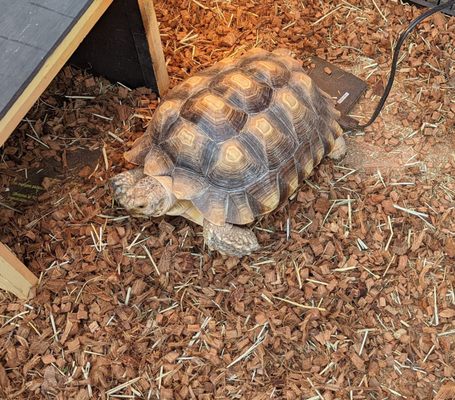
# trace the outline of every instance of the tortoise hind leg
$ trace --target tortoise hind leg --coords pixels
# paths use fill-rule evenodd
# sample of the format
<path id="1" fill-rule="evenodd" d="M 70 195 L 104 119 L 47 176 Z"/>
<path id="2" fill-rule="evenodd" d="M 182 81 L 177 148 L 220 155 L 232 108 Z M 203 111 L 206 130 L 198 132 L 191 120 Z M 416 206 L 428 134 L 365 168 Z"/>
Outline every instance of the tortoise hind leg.
<path id="1" fill-rule="evenodd" d="M 337 161 L 342 159 L 345 155 L 347 150 L 346 145 L 345 139 L 343 136 L 339 136 L 335 141 L 334 147 L 328 155 L 328 157 L 332 159 Z"/>
<path id="2" fill-rule="evenodd" d="M 255 234 L 249 229 L 236 226 L 230 224 L 226 224 L 222 226 L 215 225 L 204 219 L 203 228 L 204 238 L 210 250 L 216 250 L 224 255 L 230 256 L 241 257 L 250 254 L 260 248 Z"/>

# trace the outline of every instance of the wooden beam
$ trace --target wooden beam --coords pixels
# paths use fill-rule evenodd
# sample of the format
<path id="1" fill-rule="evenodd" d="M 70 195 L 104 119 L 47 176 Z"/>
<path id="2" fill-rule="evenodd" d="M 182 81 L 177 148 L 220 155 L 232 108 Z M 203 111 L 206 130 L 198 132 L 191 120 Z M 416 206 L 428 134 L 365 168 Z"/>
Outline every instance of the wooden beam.
<path id="1" fill-rule="evenodd" d="M 165 95 L 169 88 L 169 78 L 163 50 L 162 46 L 160 33 L 157 19 L 154 7 L 153 0 L 138 0 L 138 2 L 142 16 L 149 46 L 150 53 L 152 57 L 154 71 L 160 95 L 161 96 Z"/>
<path id="2" fill-rule="evenodd" d="M 86 70 L 96 76 L 101 76 L 112 82 L 119 82 L 131 88 L 146 87 L 158 94 L 167 89 L 168 79 L 164 62 L 164 57 L 159 47 L 154 47 L 159 60 L 154 60 L 149 45 L 150 32 L 147 14 L 144 18 L 138 0 L 122 0 L 114 2 L 100 19 L 69 60 L 70 63 Z M 159 77 L 155 74 L 155 70 L 165 72 Z M 155 30 L 155 35 L 159 35 L 156 25 L 151 25 Z M 164 68 L 158 67 L 163 64 Z M 159 46 L 159 42 L 154 42 Z"/>
<path id="3" fill-rule="evenodd" d="M 30 289 L 38 283 L 38 280 L 32 272 L 26 268 L 6 246 L 0 242 L 0 288 L 11 292 L 21 299 L 27 299 L 29 295 Z"/>
<path id="4" fill-rule="evenodd" d="M 113 0 L 93 0 L 92 4 L 75 24 L 71 30 L 46 61 L 30 83 L 5 115 L 0 121 L 0 147 L 4 143 L 45 89 L 61 69 L 68 59 L 101 16 L 111 4 Z"/>

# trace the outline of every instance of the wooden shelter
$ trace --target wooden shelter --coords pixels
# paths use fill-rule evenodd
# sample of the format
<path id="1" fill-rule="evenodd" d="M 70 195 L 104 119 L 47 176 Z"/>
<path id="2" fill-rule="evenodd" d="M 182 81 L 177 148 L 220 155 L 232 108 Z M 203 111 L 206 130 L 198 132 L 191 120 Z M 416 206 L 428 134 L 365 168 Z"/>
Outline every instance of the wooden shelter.
<path id="1" fill-rule="evenodd" d="M 134 86 L 146 86 L 161 94 L 166 92 L 169 82 L 161 44 L 158 26 L 152 0 L 0 0 L 0 51 L 2 55 L 0 62 L 0 146 L 6 141 L 55 76 L 69 60 L 74 64 L 84 67 L 90 67 L 92 72 L 102 75 L 111 80 Z M 37 279 L 16 257 L 6 245 L 0 243 L 0 288 L 7 289 L 21 298 L 26 298 L 31 288 L 37 283 Z"/>

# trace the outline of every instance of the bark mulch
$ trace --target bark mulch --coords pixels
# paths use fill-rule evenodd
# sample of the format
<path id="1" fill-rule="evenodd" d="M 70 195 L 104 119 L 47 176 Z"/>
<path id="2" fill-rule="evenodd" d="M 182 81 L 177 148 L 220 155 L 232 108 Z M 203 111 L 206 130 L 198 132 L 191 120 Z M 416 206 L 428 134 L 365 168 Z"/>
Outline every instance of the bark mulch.
<path id="1" fill-rule="evenodd" d="M 9 399 L 317 399 L 449 399 L 455 397 L 455 72 L 455 22 L 439 14 L 421 25 L 405 45 L 395 85 L 382 116 L 364 134 L 350 138 L 348 156 L 338 164 L 326 159 L 292 199 L 273 214 L 264 217 L 253 226 L 263 248 L 258 253 L 240 260 L 207 253 L 199 227 L 177 216 L 148 220 L 132 219 L 114 204 L 106 180 L 128 167 L 121 156 L 144 131 L 159 101 L 148 89 L 130 89 L 67 66 L 59 74 L 3 148 L 1 159 L 1 237 L 40 279 L 34 298 L 24 304 L 5 292 L 0 292 L 0 398 Z M 288 47 L 304 60 L 314 53 L 366 79 L 370 88 L 353 114 L 365 122 L 383 91 L 391 63 L 391 47 L 398 35 L 423 10 L 394 0 L 283 1 L 259 0 L 155 0 L 171 81 L 176 83 L 219 60 L 257 46 L 267 48 Z"/>

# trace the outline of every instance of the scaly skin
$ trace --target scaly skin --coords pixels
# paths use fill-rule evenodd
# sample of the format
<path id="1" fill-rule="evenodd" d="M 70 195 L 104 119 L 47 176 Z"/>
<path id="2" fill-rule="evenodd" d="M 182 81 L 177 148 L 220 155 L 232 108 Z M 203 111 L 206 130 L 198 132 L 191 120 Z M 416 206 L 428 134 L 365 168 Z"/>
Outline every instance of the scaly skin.
<path id="1" fill-rule="evenodd" d="M 131 214 L 138 217 L 155 217 L 163 215 L 171 208 L 175 200 L 171 194 L 157 181 L 152 177 L 144 175 L 142 167 L 121 173 L 111 179 L 111 186 L 113 190 L 115 200 Z M 204 237 L 210 250 L 215 250 L 224 255 L 241 257 L 250 254 L 260 248 L 256 238 L 252 230 L 229 224 L 222 226 L 215 225 L 204 219 L 203 225 L 204 229 Z"/>
<path id="2" fill-rule="evenodd" d="M 255 234 L 249 229 L 227 224 L 220 226 L 215 225 L 204 219 L 204 239 L 210 250 L 216 250 L 223 255 L 241 257 L 252 253 L 260 248 Z"/>
<path id="3" fill-rule="evenodd" d="M 116 201 L 134 216 L 141 217 L 157 217 L 165 214 L 172 207 L 175 202 L 175 198 L 157 181 L 152 177 L 144 175 L 142 168 L 139 168 L 124 172 L 112 178 L 111 183 Z M 249 229 L 229 224 L 217 226 L 204 219 L 203 226 L 203 232 L 205 240 L 210 250 L 215 250 L 224 255 L 240 257 L 250 254 L 260 248 L 255 234 Z M 334 148 L 328 156 L 335 160 L 340 160 L 346 154 L 346 145 L 344 137 L 341 136 L 336 139 Z"/>
<path id="4" fill-rule="evenodd" d="M 174 196 L 165 189 L 157 180 L 150 176 L 144 175 L 142 168 L 139 168 L 124 172 L 112 178 L 110 183 L 114 193 L 114 199 L 131 214 L 138 217 L 158 217 L 164 215 L 172 207 L 175 202 Z"/>
<path id="5" fill-rule="evenodd" d="M 331 153 L 328 154 L 328 157 L 334 160 L 338 161 L 342 159 L 345 155 L 347 150 L 345 139 L 343 136 L 339 136 L 335 141 L 335 145 L 331 152 Z"/>

